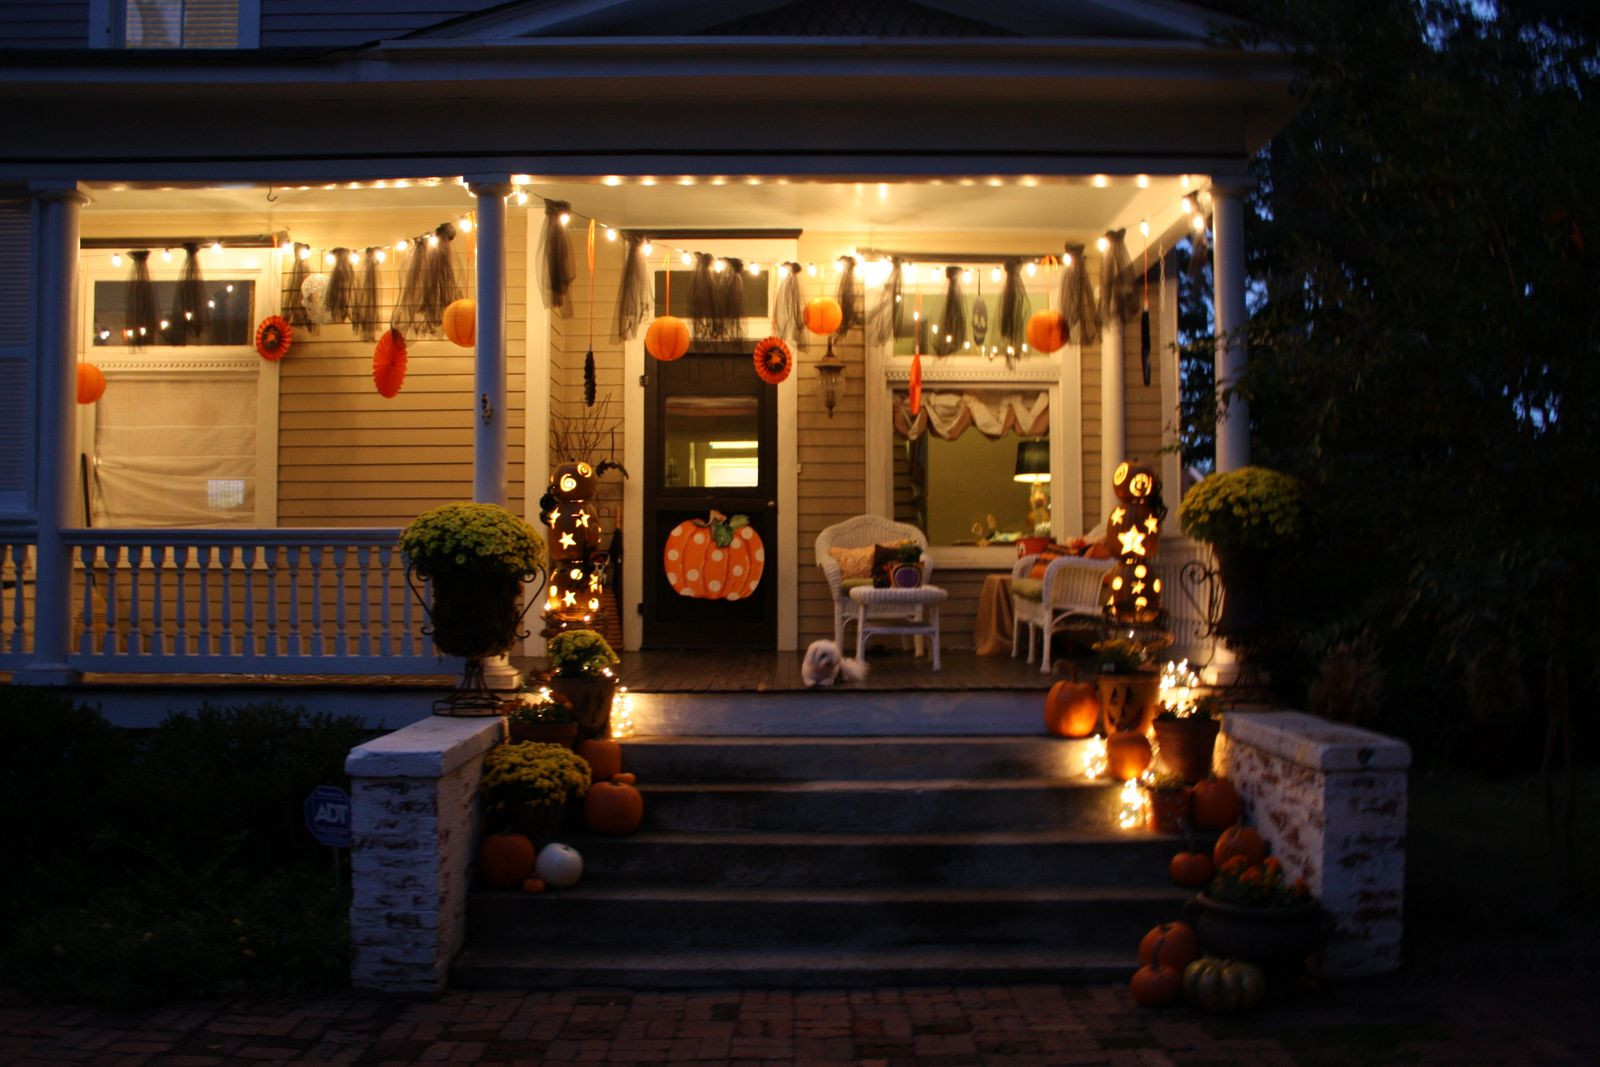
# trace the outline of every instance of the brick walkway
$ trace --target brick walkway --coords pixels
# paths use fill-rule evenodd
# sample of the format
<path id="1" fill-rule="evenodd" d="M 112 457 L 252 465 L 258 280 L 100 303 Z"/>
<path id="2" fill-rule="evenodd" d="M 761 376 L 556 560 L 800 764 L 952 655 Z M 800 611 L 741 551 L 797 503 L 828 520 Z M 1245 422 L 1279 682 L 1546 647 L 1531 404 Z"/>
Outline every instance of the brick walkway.
<path id="1" fill-rule="evenodd" d="M 1600 1064 L 1600 1026 L 1592 1017 L 1599 1002 L 1591 986 L 1418 987 L 1391 979 L 1309 994 L 1240 1019 L 1205 1017 L 1184 1009 L 1145 1011 L 1132 1006 L 1124 987 L 1037 986 L 826 991 L 451 993 L 432 1003 L 344 997 L 302 1002 L 214 1002 L 129 1012 L 27 1004 L 0 997 L 0 1064 L 232 1064 L 267 1061 L 291 1063 L 491 1063 L 910 1065 L 977 1064 L 1180 1065 L 1553 1064 Z"/>

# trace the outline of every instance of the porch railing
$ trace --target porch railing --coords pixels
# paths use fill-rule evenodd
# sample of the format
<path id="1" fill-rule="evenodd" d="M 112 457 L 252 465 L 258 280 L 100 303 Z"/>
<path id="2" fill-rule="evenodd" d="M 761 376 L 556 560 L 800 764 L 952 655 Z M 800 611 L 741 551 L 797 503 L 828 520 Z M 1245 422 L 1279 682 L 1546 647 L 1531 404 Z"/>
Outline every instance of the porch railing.
<path id="1" fill-rule="evenodd" d="M 35 591 L 34 547 L 37 529 L 30 523 L 0 523 L 0 668 L 10 669 L 28 662 L 33 653 L 33 606 Z"/>
<path id="2" fill-rule="evenodd" d="M 422 630 L 426 616 L 407 586 L 397 529 L 168 530 L 78 529 L 64 534 L 74 561 L 75 625 L 68 663 L 79 670 L 106 672 L 181 672 L 453 674 L 461 661 L 439 656 Z"/>

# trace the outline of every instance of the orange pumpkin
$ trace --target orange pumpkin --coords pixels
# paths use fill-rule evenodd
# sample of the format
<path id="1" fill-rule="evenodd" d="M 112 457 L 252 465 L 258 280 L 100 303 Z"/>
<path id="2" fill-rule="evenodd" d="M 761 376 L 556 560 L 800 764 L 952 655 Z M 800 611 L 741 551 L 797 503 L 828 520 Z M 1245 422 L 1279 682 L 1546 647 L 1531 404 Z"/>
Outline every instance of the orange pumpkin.
<path id="1" fill-rule="evenodd" d="M 1183 994 L 1183 976 L 1180 970 L 1167 966 L 1142 966 L 1134 975 L 1130 984 L 1131 995 L 1136 1003 L 1145 1007 L 1165 1007 L 1178 1003 Z"/>
<path id="2" fill-rule="evenodd" d="M 511 832 L 489 834 L 478 851 L 479 869 L 484 883 L 488 888 L 499 890 L 517 888 L 534 869 L 536 854 L 532 841 L 523 834 Z"/>
<path id="3" fill-rule="evenodd" d="M 442 313 L 441 328 L 446 338 L 460 347 L 472 347 L 475 343 L 476 309 L 475 300 L 468 298 L 461 298 L 447 305 Z"/>
<path id="4" fill-rule="evenodd" d="M 589 764 L 592 781 L 599 782 L 609 781 L 622 771 L 622 746 L 614 740 L 596 738 L 583 741 L 576 747 L 577 754 Z"/>
<path id="5" fill-rule="evenodd" d="M 636 784 L 637 778 L 635 774 L 628 772 L 624 772 L 613 776 L 614 781 L 631 785 Z"/>
<path id="6" fill-rule="evenodd" d="M 1058 310 L 1044 310 L 1031 315 L 1026 326 L 1026 339 L 1029 346 L 1039 352 L 1053 352 L 1065 345 L 1069 330 L 1064 315 Z"/>
<path id="7" fill-rule="evenodd" d="M 76 399 L 78 404 L 83 405 L 93 404 L 102 396 L 106 388 L 106 379 L 99 367 L 91 363 L 81 363 L 77 364 L 76 381 Z"/>
<path id="8" fill-rule="evenodd" d="M 522 888 L 524 892 L 536 894 L 544 892 L 547 886 L 543 879 L 536 877 L 529 877 L 522 882 Z"/>
<path id="9" fill-rule="evenodd" d="M 1045 705 L 1044 720 L 1046 728 L 1051 734 L 1071 738 L 1084 738 L 1093 733 L 1100 717 L 1101 709 L 1095 686 L 1082 683 L 1063 681 L 1054 684 L 1049 691 Z"/>
<path id="10" fill-rule="evenodd" d="M 806 302 L 803 309 L 803 317 L 806 328 L 814 334 L 823 335 L 835 333 L 841 325 L 843 315 L 841 306 L 836 299 L 829 297 L 815 297 Z"/>
<path id="11" fill-rule="evenodd" d="M 1214 848 L 1213 857 L 1214 864 L 1220 868 L 1230 859 L 1236 856 L 1244 856 L 1249 867 L 1263 863 L 1267 855 L 1267 844 L 1257 830 L 1238 823 L 1223 832 L 1219 837 Z"/>
<path id="12" fill-rule="evenodd" d="M 391 328 L 379 339 L 374 350 L 372 374 L 376 389 L 384 398 L 393 398 L 401 390 L 406 372 L 407 349 L 404 336 L 397 330 Z"/>
<path id="13" fill-rule="evenodd" d="M 1186 923 L 1174 921 L 1161 924 L 1149 930 L 1140 942 L 1140 964 L 1172 967 L 1181 973 L 1188 964 L 1202 955 L 1196 932 Z"/>
<path id="14" fill-rule="evenodd" d="M 1190 888 L 1199 888 L 1209 885 L 1215 872 L 1215 866 L 1210 856 L 1203 852 L 1189 851 L 1175 854 L 1169 865 L 1169 874 L 1175 884 Z"/>
<path id="15" fill-rule="evenodd" d="M 643 799 L 637 788 L 630 784 L 615 781 L 594 783 L 584 799 L 584 814 L 587 825 L 595 832 L 611 836 L 624 836 L 637 831 L 643 817 Z"/>
<path id="16" fill-rule="evenodd" d="M 1221 777 L 1199 781 L 1194 787 L 1191 817 L 1196 828 L 1205 830 L 1220 831 L 1239 821 L 1244 812 L 1243 801 L 1231 783 Z"/>
<path id="17" fill-rule="evenodd" d="M 747 598 L 755 592 L 762 576 L 765 554 L 762 540 L 750 526 L 733 527 L 714 512 L 710 520 L 684 520 L 668 534 L 663 551 L 663 565 L 669 585 L 681 596 L 732 601 Z M 718 525 L 728 530 L 727 544 L 718 544 Z"/>
<path id="18" fill-rule="evenodd" d="M 1143 734 L 1133 731 L 1121 731 L 1112 734 L 1107 743 L 1107 761 L 1110 776 L 1119 781 L 1136 778 L 1148 768 L 1153 758 L 1151 746 Z"/>
<path id="19" fill-rule="evenodd" d="M 686 323 L 678 317 L 668 315 L 658 317 L 652 321 L 646 332 L 644 343 L 646 351 L 655 358 L 664 362 L 677 360 L 687 353 L 690 343 L 690 332 Z"/>

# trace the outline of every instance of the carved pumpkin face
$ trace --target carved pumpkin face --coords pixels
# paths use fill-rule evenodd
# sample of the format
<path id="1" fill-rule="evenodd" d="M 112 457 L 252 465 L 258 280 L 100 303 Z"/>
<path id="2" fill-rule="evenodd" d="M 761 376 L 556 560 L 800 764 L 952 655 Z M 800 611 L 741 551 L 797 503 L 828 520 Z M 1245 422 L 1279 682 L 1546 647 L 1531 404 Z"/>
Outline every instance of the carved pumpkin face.
<path id="1" fill-rule="evenodd" d="M 1102 582 L 1102 602 L 1104 615 L 1119 623 L 1140 624 L 1157 622 L 1161 615 L 1161 580 L 1152 573 L 1149 565 L 1137 558 L 1130 559 L 1124 558 L 1108 572 Z"/>
<path id="2" fill-rule="evenodd" d="M 1113 489 L 1117 499 L 1125 504 L 1150 500 L 1159 490 L 1160 486 L 1159 478 L 1154 468 L 1139 461 L 1126 461 L 1118 465 L 1113 476 Z"/>
<path id="3" fill-rule="evenodd" d="M 560 501 L 582 501 L 592 499 L 596 491 L 597 481 L 594 469 L 586 462 L 564 463 L 557 468 L 553 482 L 553 489 L 556 499 Z"/>

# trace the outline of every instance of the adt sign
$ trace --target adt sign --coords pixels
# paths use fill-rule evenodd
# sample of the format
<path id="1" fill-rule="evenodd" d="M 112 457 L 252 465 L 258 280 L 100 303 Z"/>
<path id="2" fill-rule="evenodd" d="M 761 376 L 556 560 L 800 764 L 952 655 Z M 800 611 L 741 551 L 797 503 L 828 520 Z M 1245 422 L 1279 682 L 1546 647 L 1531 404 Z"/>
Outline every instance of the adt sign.
<path id="1" fill-rule="evenodd" d="M 304 816 L 307 829 L 323 845 L 342 848 L 350 846 L 350 799 L 348 794 L 338 787 L 322 785 L 315 788 L 307 797 L 304 803 Z"/>

